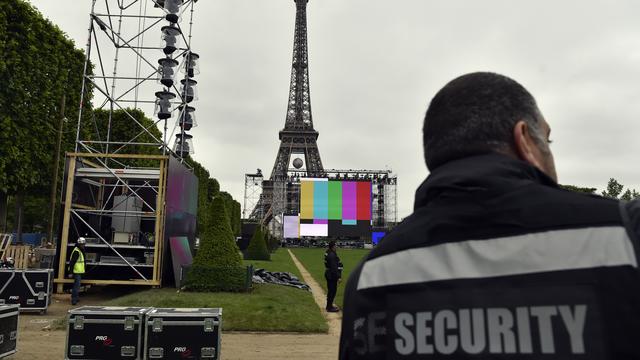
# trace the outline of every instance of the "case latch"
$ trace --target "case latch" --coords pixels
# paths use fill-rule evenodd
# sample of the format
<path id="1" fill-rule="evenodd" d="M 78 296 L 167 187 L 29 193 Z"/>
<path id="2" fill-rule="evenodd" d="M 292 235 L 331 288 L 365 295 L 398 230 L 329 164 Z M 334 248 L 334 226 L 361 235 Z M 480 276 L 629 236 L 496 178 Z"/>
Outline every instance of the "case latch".
<path id="1" fill-rule="evenodd" d="M 73 325 L 74 330 L 83 330 L 84 328 L 84 317 L 82 316 L 76 316 L 74 319 L 74 327 Z"/>
<path id="2" fill-rule="evenodd" d="M 129 316 L 124 318 L 124 330 L 129 331 L 134 330 L 135 325 L 135 321 L 134 317 Z"/>
<path id="3" fill-rule="evenodd" d="M 124 357 L 131 357 L 135 356 L 136 348 L 135 346 L 122 346 L 121 349 L 121 356 Z"/>
<path id="4" fill-rule="evenodd" d="M 205 318 L 204 321 L 204 331 L 207 332 L 213 332 L 215 327 L 218 323 L 215 319 L 211 318 Z"/>
<path id="5" fill-rule="evenodd" d="M 84 346 L 82 345 L 71 345 L 70 348 L 70 355 L 75 356 L 84 356 Z"/>
<path id="6" fill-rule="evenodd" d="M 152 328 L 153 332 L 162 332 L 163 330 L 163 322 L 161 318 L 154 318 L 152 324 Z"/>
<path id="7" fill-rule="evenodd" d="M 214 347 L 204 347 L 202 348 L 201 349 L 201 358 L 215 358 L 216 350 L 216 348 Z"/>
<path id="8" fill-rule="evenodd" d="M 163 348 L 149 348 L 149 358 L 163 358 Z"/>

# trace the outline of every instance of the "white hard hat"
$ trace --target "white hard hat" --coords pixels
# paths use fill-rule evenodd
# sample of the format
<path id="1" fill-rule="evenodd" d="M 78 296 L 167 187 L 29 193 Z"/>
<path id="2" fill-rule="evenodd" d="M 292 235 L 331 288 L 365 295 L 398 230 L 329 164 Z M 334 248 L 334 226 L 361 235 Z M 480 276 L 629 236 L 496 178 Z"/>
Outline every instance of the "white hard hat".
<path id="1" fill-rule="evenodd" d="M 86 239 L 83 237 L 79 237 L 77 241 L 77 244 L 86 244 Z"/>

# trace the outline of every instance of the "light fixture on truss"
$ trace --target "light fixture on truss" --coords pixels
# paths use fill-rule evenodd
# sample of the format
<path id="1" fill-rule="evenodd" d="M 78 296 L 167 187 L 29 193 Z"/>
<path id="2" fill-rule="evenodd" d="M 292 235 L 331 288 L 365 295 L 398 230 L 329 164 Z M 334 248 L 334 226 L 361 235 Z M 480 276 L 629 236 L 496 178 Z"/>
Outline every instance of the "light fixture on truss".
<path id="1" fill-rule="evenodd" d="M 189 131 L 192 127 L 196 127 L 197 125 L 195 112 L 195 108 L 191 106 L 186 106 L 182 105 L 178 107 L 180 114 L 177 121 L 176 125 L 180 127 L 183 131 Z"/>
<path id="2" fill-rule="evenodd" d="M 178 61 L 174 59 L 168 58 L 158 59 L 159 66 L 158 71 L 158 81 L 163 85 L 167 87 L 173 86 L 176 70 L 177 65 L 178 67 Z"/>
<path id="3" fill-rule="evenodd" d="M 177 27 L 172 24 L 161 28 L 162 36 L 162 43 L 163 51 L 166 55 L 170 55 L 178 49 L 180 45 L 180 38 L 182 35 L 182 31 Z"/>
<path id="4" fill-rule="evenodd" d="M 174 152 L 176 152 L 179 156 L 183 158 L 190 154 L 194 154 L 192 135 L 184 133 L 176 134 L 176 139 L 174 147 Z"/>
<path id="5" fill-rule="evenodd" d="M 159 91 L 155 93 L 156 97 L 155 108 L 155 115 L 160 119 L 167 119 L 171 117 L 172 109 L 172 105 L 171 100 L 177 96 L 175 94 L 168 91 Z"/>

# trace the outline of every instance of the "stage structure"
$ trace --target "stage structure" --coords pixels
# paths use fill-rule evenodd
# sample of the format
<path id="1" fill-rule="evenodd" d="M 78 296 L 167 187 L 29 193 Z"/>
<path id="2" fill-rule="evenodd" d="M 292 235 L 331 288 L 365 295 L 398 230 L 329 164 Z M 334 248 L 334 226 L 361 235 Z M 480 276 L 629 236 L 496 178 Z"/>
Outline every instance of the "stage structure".
<path id="1" fill-rule="evenodd" d="M 83 284 L 160 285 L 164 282 L 180 282 L 183 266 L 190 263 L 195 234 L 197 203 L 197 180 L 183 160 L 193 152 L 193 136 L 188 132 L 196 126 L 194 101 L 197 97 L 197 82 L 194 78 L 199 72 L 199 55 L 191 50 L 192 29 L 195 0 L 92 0 L 91 4 L 83 82 L 77 125 L 75 152 L 67 154 L 57 258 L 56 281 L 60 292 L 63 285 L 74 281 L 66 277 L 66 266 L 77 237 L 87 237 L 86 254 L 87 273 L 83 277 Z M 153 124 L 142 120 L 142 114 L 153 114 Z"/>
<path id="2" fill-rule="evenodd" d="M 325 170 L 321 160 L 317 142 L 319 134 L 314 128 L 311 108 L 307 32 L 307 22 L 306 9 L 308 0 L 294 0 L 296 7 L 296 14 L 292 66 L 287 109 L 284 128 L 279 132 L 280 145 L 273 169 L 269 178 L 261 182 L 262 174 L 245 174 L 245 185 L 244 217 L 246 221 L 260 223 L 267 226 L 274 236 L 285 237 L 285 226 L 289 229 L 293 228 L 291 216 L 304 216 L 300 213 L 301 199 L 301 179 L 321 179 L 332 181 L 344 180 L 348 182 L 370 182 L 371 194 L 368 200 L 371 205 L 368 216 L 370 224 L 366 232 L 362 226 L 357 233 L 362 237 L 371 237 L 371 231 L 377 227 L 389 229 L 397 220 L 396 194 L 397 178 L 390 171 L 362 170 Z M 324 226 L 302 226 L 307 222 L 320 222 L 327 221 L 327 235 L 329 230 L 330 219 L 310 219 L 298 218 L 298 227 L 321 229 Z M 354 232 L 346 231 L 341 235 L 354 236 Z M 348 224 L 356 219 L 342 219 Z M 346 189 L 347 193 L 351 185 L 347 183 Z M 324 234 L 324 230 L 318 230 L 318 234 Z M 334 233 L 339 236 L 340 231 Z M 339 186 L 333 183 L 332 187 Z"/>
<path id="3" fill-rule="evenodd" d="M 375 239 L 375 233 L 385 233 L 397 224 L 397 176 L 390 170 L 343 170 L 325 169 L 321 176 L 314 176 L 308 172 L 294 167 L 289 169 L 282 185 L 283 198 L 282 203 L 283 212 L 274 217 L 282 217 L 282 224 L 271 222 L 269 225 L 272 232 L 284 238 L 290 239 L 308 237 L 317 237 Z M 246 174 L 245 179 L 245 220 L 259 222 L 260 217 L 254 218 L 246 218 L 247 213 L 256 214 L 260 209 L 261 190 L 254 174 Z M 257 204 L 252 209 L 251 204 Z"/>

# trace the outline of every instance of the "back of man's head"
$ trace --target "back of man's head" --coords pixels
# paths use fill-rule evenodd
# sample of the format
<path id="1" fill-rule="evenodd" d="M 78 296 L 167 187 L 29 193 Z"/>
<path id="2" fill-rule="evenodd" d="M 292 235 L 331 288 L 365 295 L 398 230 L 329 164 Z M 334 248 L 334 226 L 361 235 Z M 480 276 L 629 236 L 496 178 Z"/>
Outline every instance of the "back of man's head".
<path id="1" fill-rule="evenodd" d="M 525 121 L 533 132 L 540 132 L 539 125 L 541 116 L 534 98 L 523 86 L 508 77 L 494 73 L 484 72 L 477 72 L 461 76 L 451 81 L 434 96 L 426 113 L 423 130 L 423 141 L 426 164 L 431 171 L 447 162 L 469 156 L 493 152 L 514 153 L 513 129 L 518 121 Z"/>

